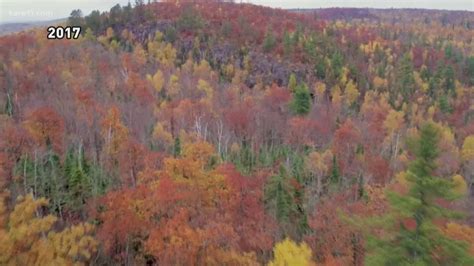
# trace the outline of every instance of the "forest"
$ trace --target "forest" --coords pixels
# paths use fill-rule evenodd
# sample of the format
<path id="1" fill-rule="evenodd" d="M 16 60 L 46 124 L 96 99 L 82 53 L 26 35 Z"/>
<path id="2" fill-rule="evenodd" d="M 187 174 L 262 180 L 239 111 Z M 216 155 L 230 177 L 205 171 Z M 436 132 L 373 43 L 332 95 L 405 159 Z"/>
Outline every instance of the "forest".
<path id="1" fill-rule="evenodd" d="M 73 10 L 65 25 L 82 27 L 79 39 L 50 40 L 44 27 L 0 37 L 0 265 L 381 265 L 474 265 L 474 12 L 415 9 L 366 9 L 344 8 L 289 10 L 222 1 L 169 1 L 146 3 L 140 0 L 125 6 L 116 5 L 106 12 Z"/>

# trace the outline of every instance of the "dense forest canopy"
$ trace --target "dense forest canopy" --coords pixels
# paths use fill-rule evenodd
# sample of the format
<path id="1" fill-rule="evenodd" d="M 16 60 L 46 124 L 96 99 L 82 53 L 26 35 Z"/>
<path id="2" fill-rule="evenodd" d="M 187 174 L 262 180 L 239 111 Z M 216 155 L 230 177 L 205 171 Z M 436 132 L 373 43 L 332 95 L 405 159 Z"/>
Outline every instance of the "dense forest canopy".
<path id="1" fill-rule="evenodd" d="M 45 28 L 0 37 L 0 265 L 54 264 L 127 265 L 474 265 L 474 17 L 472 12 L 413 9 L 349 9 L 285 10 L 225 1 L 170 1 L 147 3 L 138 0 L 132 5 L 112 7 L 108 12 L 84 14 L 78 9 L 72 11 L 66 26 L 82 26 L 81 36 L 75 40 L 47 40 Z"/>

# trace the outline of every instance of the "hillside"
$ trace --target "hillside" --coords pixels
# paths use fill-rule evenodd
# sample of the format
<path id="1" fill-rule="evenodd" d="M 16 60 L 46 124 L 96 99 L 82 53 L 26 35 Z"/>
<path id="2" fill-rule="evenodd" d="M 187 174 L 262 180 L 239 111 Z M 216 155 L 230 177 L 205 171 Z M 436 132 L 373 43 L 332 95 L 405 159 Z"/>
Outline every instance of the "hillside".
<path id="1" fill-rule="evenodd" d="M 87 265 L 468 265 L 474 262 L 474 17 L 472 12 L 413 9 L 350 9 L 282 10 L 261 6 L 208 1 L 191 3 L 169 2 L 144 4 L 139 0 L 135 6 L 114 6 L 107 12 L 94 11 L 86 16 L 74 9 L 67 25 L 83 27 L 78 40 L 49 40 L 43 27 L 0 37 L 0 225 L 0 264 L 27 265 L 36 263 L 42 265 L 77 263 Z"/>
<path id="2" fill-rule="evenodd" d="M 66 22 L 66 19 L 57 19 L 59 20 L 42 21 L 36 22 L 14 23 L 6 23 L 0 24 L 0 36 L 6 35 L 8 34 L 17 33 L 23 31 L 31 30 L 31 29 L 55 25 Z"/>

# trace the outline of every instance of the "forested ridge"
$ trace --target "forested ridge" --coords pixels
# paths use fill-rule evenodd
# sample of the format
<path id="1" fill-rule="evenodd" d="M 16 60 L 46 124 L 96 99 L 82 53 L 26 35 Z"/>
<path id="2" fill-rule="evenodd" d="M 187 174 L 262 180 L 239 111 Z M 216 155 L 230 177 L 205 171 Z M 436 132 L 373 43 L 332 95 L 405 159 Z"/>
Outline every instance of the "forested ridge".
<path id="1" fill-rule="evenodd" d="M 43 28 L 0 37 L 0 251 L 0 265 L 419 265 L 474 265 L 474 17 L 472 12 L 413 9 L 343 9 L 285 10 L 253 5 L 210 1 L 144 3 L 138 0 L 132 5 L 112 7 L 109 12 L 84 14 L 78 9 L 72 11 L 66 25 L 83 27 L 78 40 L 49 40 Z"/>

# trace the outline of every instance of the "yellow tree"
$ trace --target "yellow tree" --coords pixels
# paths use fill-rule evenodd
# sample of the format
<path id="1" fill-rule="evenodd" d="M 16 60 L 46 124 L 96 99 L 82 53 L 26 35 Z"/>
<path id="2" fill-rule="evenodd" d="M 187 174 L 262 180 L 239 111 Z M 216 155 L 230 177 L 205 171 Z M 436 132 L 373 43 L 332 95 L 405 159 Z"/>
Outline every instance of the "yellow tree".
<path id="1" fill-rule="evenodd" d="M 462 176 L 458 174 L 458 175 L 453 176 L 452 179 L 454 186 L 454 188 L 453 188 L 456 193 L 460 195 L 466 195 L 466 194 L 468 190 L 467 184 L 463 177 Z"/>
<path id="2" fill-rule="evenodd" d="M 299 245 L 294 242 L 288 238 L 276 244 L 274 248 L 274 259 L 269 264 L 269 266 L 288 266 L 286 265 L 298 266 L 315 265 L 311 260 L 312 255 L 310 249 L 307 244 L 303 242 Z"/>
<path id="3" fill-rule="evenodd" d="M 304 194 L 309 198 L 307 200 L 309 207 L 308 209 L 315 209 L 311 207 L 313 207 L 319 199 L 321 195 L 323 188 L 323 178 L 328 175 L 329 167 L 330 163 L 332 162 L 333 156 L 332 152 L 329 149 L 322 153 L 315 151 L 310 153 L 305 159 L 305 169 L 311 177 L 316 183 L 307 187 L 308 191 Z"/>
<path id="4" fill-rule="evenodd" d="M 326 89 L 326 85 L 322 82 L 317 82 L 314 86 L 314 91 L 315 95 L 317 98 L 317 100 L 321 101 L 323 99 Z"/>
<path id="5" fill-rule="evenodd" d="M 133 53 L 133 57 L 136 61 L 139 66 L 141 67 L 145 65 L 147 61 L 147 54 L 141 44 L 139 44 L 135 46 Z"/>
<path id="6" fill-rule="evenodd" d="M 333 108 L 334 106 L 335 113 L 339 113 L 342 101 L 341 89 L 340 88 L 338 85 L 334 85 L 331 90 L 332 102 Z"/>
<path id="7" fill-rule="evenodd" d="M 96 251 L 97 243 L 91 235 L 94 226 L 87 224 L 81 224 L 71 227 L 59 232 L 52 230 L 57 218 L 51 215 L 43 216 L 39 215 L 38 209 L 47 205 L 48 201 L 43 198 L 35 200 L 31 194 L 24 197 L 18 197 L 16 206 L 12 212 L 8 214 L 4 203 L 5 197 L 1 197 L 0 206 L 0 222 L 2 222 L 0 229 L 0 265 L 85 265 L 90 259 L 93 253 Z"/>
<path id="8" fill-rule="evenodd" d="M 346 104 L 350 106 L 351 105 L 357 100 L 360 94 L 358 89 L 357 88 L 355 83 L 351 80 L 347 83 L 345 90 L 345 96 Z"/>
<path id="9" fill-rule="evenodd" d="M 404 115 L 403 111 L 390 110 L 387 116 L 384 121 L 383 125 L 387 135 L 384 142 L 386 142 L 390 148 L 392 152 L 392 160 L 398 155 L 398 151 L 400 138 L 400 132 L 404 124 Z"/>
<path id="10" fill-rule="evenodd" d="M 154 128 L 153 133 L 153 138 L 161 145 L 166 148 L 170 147 L 170 146 L 173 142 L 173 138 L 171 133 L 167 130 L 166 129 L 162 122 L 157 122 L 157 123 Z"/>
<path id="11" fill-rule="evenodd" d="M 173 74 L 170 78 L 168 84 L 167 91 L 168 97 L 169 95 L 172 99 L 173 98 L 179 95 L 181 90 L 179 81 L 179 77 L 177 75 Z"/>
<path id="12" fill-rule="evenodd" d="M 469 135 L 471 136 L 466 137 L 463 143 L 462 150 L 462 158 L 465 162 L 474 160 L 474 135 Z"/>
<path id="13" fill-rule="evenodd" d="M 113 156 L 117 155 L 123 145 L 124 145 L 125 141 L 128 137 L 128 130 L 126 126 L 121 122 L 120 114 L 120 110 L 114 106 L 109 109 L 107 114 L 102 121 L 102 129 L 101 133 L 105 140 L 106 150 L 109 155 Z"/>
<path id="14" fill-rule="evenodd" d="M 449 222 L 443 230 L 445 234 L 449 237 L 454 239 L 463 241 L 468 244 L 469 248 L 469 253 L 474 256 L 474 228 L 470 227 L 466 225 L 458 224 L 453 222 Z"/>
<path id="15" fill-rule="evenodd" d="M 151 75 L 147 75 L 147 80 L 149 80 L 153 86 L 153 87 L 157 93 L 161 92 L 162 89 L 165 81 L 164 82 L 164 77 L 162 71 L 158 69 L 156 73 L 152 76 Z"/>
<path id="16" fill-rule="evenodd" d="M 170 43 L 166 43 L 162 41 L 163 34 L 161 32 L 157 31 L 155 35 L 155 40 L 149 40 L 147 44 L 148 51 L 151 56 L 164 67 L 168 69 L 174 66 L 177 56 L 177 52 L 174 48 Z"/>
<path id="17" fill-rule="evenodd" d="M 200 91 L 204 92 L 207 99 L 212 100 L 214 93 L 214 91 L 212 87 L 207 81 L 200 79 L 198 81 L 197 89 Z"/>

